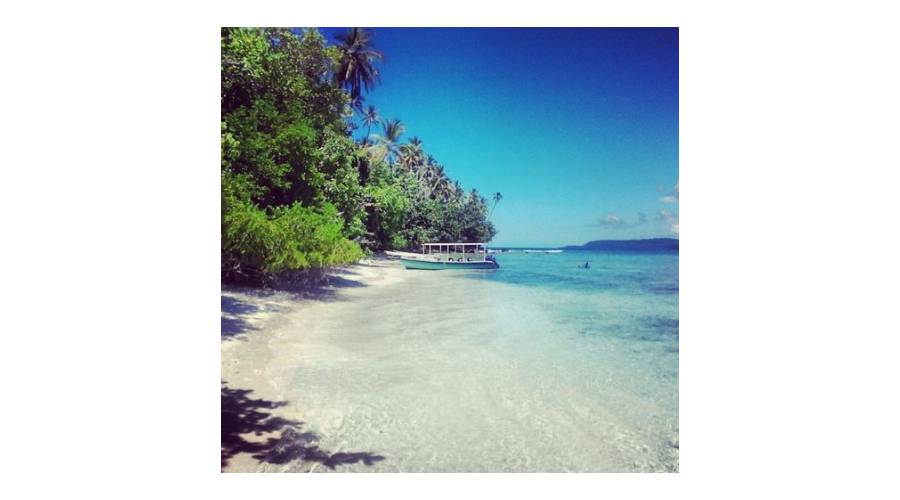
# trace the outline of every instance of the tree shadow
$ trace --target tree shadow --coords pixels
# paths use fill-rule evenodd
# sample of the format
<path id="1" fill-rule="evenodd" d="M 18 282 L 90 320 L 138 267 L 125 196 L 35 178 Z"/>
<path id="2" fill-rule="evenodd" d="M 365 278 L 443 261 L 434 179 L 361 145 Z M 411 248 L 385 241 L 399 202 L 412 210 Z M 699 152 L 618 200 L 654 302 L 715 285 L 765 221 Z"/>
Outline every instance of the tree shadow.
<path id="1" fill-rule="evenodd" d="M 262 286 L 240 286 L 230 285 L 223 288 L 234 290 L 244 294 L 259 297 L 268 297 L 278 294 L 284 294 L 293 299 L 306 299 L 326 301 L 335 300 L 340 289 L 349 288 L 365 287 L 369 285 L 351 278 L 359 274 L 351 269 L 339 268 L 332 269 L 309 269 L 300 271 L 284 272 L 274 276 Z"/>
<path id="2" fill-rule="evenodd" d="M 245 319 L 246 315 L 253 314 L 261 309 L 257 306 L 231 296 L 221 295 L 221 336 L 222 340 L 231 339 L 239 336 L 249 331 L 257 329 L 252 324 Z"/>
<path id="3" fill-rule="evenodd" d="M 342 300 L 339 294 L 340 289 L 348 288 L 367 287 L 365 283 L 351 278 L 358 273 L 347 269 L 337 269 L 325 271 L 286 273 L 265 287 L 225 286 L 222 291 L 231 291 L 235 294 L 221 295 L 221 340 L 235 339 L 259 328 L 248 320 L 248 316 L 260 312 L 281 310 L 285 304 L 279 306 L 278 302 L 301 301 L 309 300 L 329 302 Z M 261 305 L 255 304 L 239 297 L 243 296 L 257 299 L 267 299 L 278 295 L 282 296 L 273 301 L 260 301 Z"/>
<path id="4" fill-rule="evenodd" d="M 229 388 L 222 381 L 221 396 L 221 408 L 222 422 L 221 435 L 221 468 L 225 468 L 233 456 L 243 453 L 248 453 L 260 463 L 285 464 L 296 461 L 301 462 L 317 462 L 333 470 L 339 466 L 362 462 L 368 467 L 385 458 L 382 456 L 367 452 L 331 453 L 318 447 L 315 443 L 320 439 L 315 433 L 302 431 L 303 422 L 274 416 L 271 411 L 288 404 L 284 401 L 277 402 L 250 398 L 251 390 Z M 251 434 L 264 439 L 250 441 L 244 436 Z"/>
<path id="5" fill-rule="evenodd" d="M 281 274 L 263 291 L 280 292 L 285 292 L 291 294 L 296 299 L 327 301 L 337 300 L 340 289 L 347 288 L 359 288 L 369 286 L 362 282 L 351 278 L 359 274 L 349 269 L 338 269 L 327 270 L 309 270 L 298 272 Z"/>

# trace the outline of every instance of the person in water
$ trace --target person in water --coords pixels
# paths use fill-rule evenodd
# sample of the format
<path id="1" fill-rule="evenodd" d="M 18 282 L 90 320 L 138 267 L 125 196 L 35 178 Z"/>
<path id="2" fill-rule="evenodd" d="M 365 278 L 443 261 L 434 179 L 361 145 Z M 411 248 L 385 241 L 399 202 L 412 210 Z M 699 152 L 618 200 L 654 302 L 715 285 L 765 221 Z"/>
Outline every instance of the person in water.
<path id="1" fill-rule="evenodd" d="M 586 269 L 589 269 L 590 267 L 589 261 L 587 261 L 582 265 L 577 266 L 580 268 Z"/>

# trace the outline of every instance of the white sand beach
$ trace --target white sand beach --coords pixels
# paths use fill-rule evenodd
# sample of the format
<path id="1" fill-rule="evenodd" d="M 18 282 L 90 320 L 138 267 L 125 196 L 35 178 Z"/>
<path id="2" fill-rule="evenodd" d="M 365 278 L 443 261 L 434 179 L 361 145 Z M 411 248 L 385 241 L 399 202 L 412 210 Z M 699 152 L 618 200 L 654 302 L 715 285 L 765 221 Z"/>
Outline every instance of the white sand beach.
<path id="1" fill-rule="evenodd" d="M 647 314 L 677 307 L 672 294 L 597 293 L 505 283 L 503 279 L 517 279 L 525 270 L 505 269 L 503 274 L 404 271 L 397 261 L 374 260 L 331 273 L 328 284 L 304 288 L 301 292 L 269 292 L 223 289 L 222 390 L 223 418 L 223 467 L 224 471 L 295 472 L 455 472 L 678 471 L 677 367 L 677 335 L 677 327 Z M 538 257 L 522 254 L 519 259 L 540 259 L 555 270 L 565 255 Z"/>

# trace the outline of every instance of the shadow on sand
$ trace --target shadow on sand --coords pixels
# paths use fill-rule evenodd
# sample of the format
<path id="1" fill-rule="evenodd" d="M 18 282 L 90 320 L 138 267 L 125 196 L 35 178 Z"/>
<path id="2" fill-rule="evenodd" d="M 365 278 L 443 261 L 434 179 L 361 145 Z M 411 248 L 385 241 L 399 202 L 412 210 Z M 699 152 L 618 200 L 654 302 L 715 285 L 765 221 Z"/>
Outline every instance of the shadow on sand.
<path id="1" fill-rule="evenodd" d="M 306 271 L 280 275 L 266 287 L 225 287 L 222 291 L 234 291 L 234 295 L 221 295 L 221 337 L 222 341 L 236 338 L 258 329 L 248 320 L 248 316 L 264 310 L 277 311 L 279 307 L 270 305 L 263 307 L 240 297 L 240 295 L 261 299 L 281 295 L 284 300 L 293 301 L 309 300 L 330 302 L 340 300 L 339 291 L 345 288 L 366 287 L 365 283 L 351 278 L 357 274 L 351 270 Z"/>
<path id="2" fill-rule="evenodd" d="M 262 293 L 274 293 L 281 292 L 291 294 L 297 299 L 301 299 L 325 301 L 336 300 L 339 290 L 345 288 L 366 287 L 365 283 L 351 278 L 359 274 L 351 269 L 341 268 L 336 269 L 316 270 L 307 270 L 280 274 L 267 288 L 258 290 Z"/>
<path id="3" fill-rule="evenodd" d="M 230 339 L 256 329 L 251 323 L 246 320 L 246 316 L 255 313 L 261 309 L 257 306 L 249 303 L 232 296 L 221 295 L 221 336 L 222 340 Z"/>
<path id="4" fill-rule="evenodd" d="M 302 432 L 303 422 L 286 419 L 272 415 L 272 411 L 287 404 L 287 402 L 276 402 L 259 399 L 254 399 L 249 396 L 252 391 L 227 387 L 223 381 L 221 392 L 221 413 L 222 417 L 221 448 L 221 468 L 225 468 L 232 457 L 241 453 L 248 453 L 260 463 L 279 464 L 287 464 L 295 461 L 320 463 L 333 470 L 339 466 L 361 462 L 369 466 L 385 457 L 367 452 L 337 453 L 330 453 L 313 444 L 320 438 L 312 432 Z M 251 435 L 262 438 L 262 440 L 248 440 L 244 435 Z"/>

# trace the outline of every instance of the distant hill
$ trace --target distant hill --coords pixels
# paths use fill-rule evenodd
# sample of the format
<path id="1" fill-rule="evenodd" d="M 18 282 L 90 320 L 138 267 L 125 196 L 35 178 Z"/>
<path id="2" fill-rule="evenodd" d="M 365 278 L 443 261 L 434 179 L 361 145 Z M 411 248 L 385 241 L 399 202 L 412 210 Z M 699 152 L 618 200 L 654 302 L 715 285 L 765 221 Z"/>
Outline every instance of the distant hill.
<path id="1" fill-rule="evenodd" d="M 592 241 L 580 246 L 567 246 L 561 248 L 564 250 L 589 250 L 612 251 L 677 251 L 679 248 L 679 240 L 671 238 L 655 238 L 651 239 L 631 240 L 600 240 Z"/>

